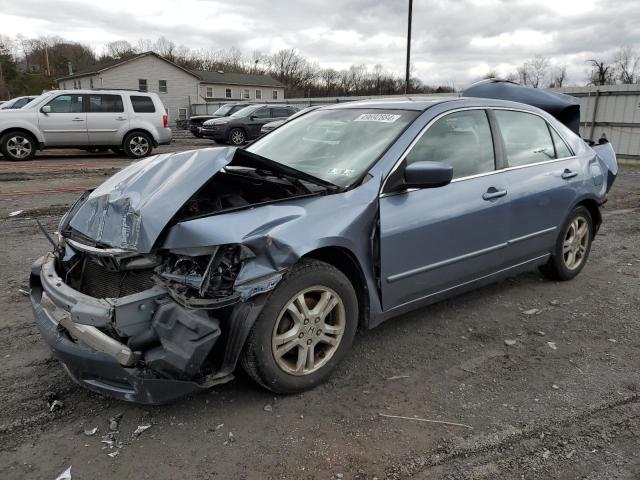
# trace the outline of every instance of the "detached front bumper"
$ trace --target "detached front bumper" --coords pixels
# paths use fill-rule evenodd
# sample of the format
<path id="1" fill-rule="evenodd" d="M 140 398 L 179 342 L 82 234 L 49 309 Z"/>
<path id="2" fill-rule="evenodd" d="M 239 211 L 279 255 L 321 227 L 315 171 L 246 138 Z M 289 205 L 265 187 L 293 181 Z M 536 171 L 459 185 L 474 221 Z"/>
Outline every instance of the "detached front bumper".
<path id="1" fill-rule="evenodd" d="M 146 404 L 162 404 L 171 402 L 190 393 L 207 389 L 216 384 L 233 379 L 230 371 L 225 375 L 217 376 L 216 381 L 200 382 L 160 378 L 136 366 L 136 354 L 125 345 L 107 336 L 96 328 L 85 324 L 78 324 L 73 321 L 73 311 L 94 311 L 97 323 L 101 314 L 100 300 L 91 298 L 66 286 L 55 273 L 51 274 L 52 256 L 46 256 L 37 261 L 32 268 L 30 280 L 31 291 L 30 296 L 36 323 L 44 339 L 54 354 L 61 362 L 73 380 L 90 390 L 128 401 Z M 69 334 L 70 330 L 64 326 L 83 329 L 85 343 L 97 342 L 99 350 L 73 340 Z M 68 319 L 61 320 L 58 310 L 70 312 Z M 111 346 L 108 340 L 99 336 L 103 335 L 112 341 Z M 115 347 L 122 346 L 121 352 Z M 79 332 L 71 332 L 74 336 Z"/>

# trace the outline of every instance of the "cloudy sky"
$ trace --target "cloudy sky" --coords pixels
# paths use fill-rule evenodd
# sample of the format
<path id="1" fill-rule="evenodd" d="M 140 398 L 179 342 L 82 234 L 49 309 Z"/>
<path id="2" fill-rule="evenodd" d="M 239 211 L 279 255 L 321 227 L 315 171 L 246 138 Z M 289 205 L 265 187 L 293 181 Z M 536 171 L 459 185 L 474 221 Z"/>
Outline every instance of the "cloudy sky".
<path id="1" fill-rule="evenodd" d="M 343 68 L 353 64 L 380 64 L 402 77 L 404 69 L 407 0 L 179 0 L 157 0 L 147 1 L 111 0 L 107 2 L 70 0 L 0 0 L 0 33 L 13 36 L 19 34 L 31 37 L 55 35 L 92 45 L 99 51 L 106 42 L 122 39 L 135 43 L 137 39 L 163 36 L 192 48 L 228 48 L 234 46 L 247 53 L 257 50 L 266 53 L 293 46 L 309 59 L 322 65 Z M 587 59 L 611 56 L 621 45 L 640 46 L 640 0 L 414 0 L 412 59 L 415 74 L 428 84 L 451 83 L 461 86 L 493 68 L 504 75 L 529 58 L 539 54 L 550 57 L 554 64 L 567 64 L 570 84 L 579 84 L 584 81 Z"/>

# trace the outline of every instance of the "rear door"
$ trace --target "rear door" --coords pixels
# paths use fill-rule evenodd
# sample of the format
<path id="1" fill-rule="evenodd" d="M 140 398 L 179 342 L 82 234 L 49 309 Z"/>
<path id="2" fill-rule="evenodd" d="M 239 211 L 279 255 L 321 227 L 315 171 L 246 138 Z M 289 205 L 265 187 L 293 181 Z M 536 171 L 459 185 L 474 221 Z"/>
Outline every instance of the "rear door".
<path id="1" fill-rule="evenodd" d="M 129 128 L 129 115 L 125 111 L 122 96 L 118 94 L 90 94 L 86 96 L 88 100 L 87 122 L 87 126 L 89 141 L 90 145 L 119 145 L 124 134 Z"/>
<path id="2" fill-rule="evenodd" d="M 87 121 L 87 115 L 85 111 L 84 100 L 84 95 L 80 94 L 62 94 L 56 96 L 44 105 L 51 108 L 50 113 L 43 113 L 40 109 L 38 112 L 38 123 L 45 140 L 45 144 L 49 146 L 83 146 L 88 144 Z"/>
<path id="3" fill-rule="evenodd" d="M 506 255 L 509 264 L 515 264 L 545 255 L 553 248 L 559 231 L 575 199 L 577 186 L 585 179 L 578 160 L 568 146 L 556 131 L 543 117 L 533 113 L 521 111 L 494 109 L 495 116 L 504 144 L 508 169 L 507 180 L 510 188 L 509 239 Z"/>
<path id="4" fill-rule="evenodd" d="M 509 212 L 506 173 L 496 169 L 493 139 L 487 114 L 484 109 L 470 109 L 444 115 L 432 124 L 409 151 L 399 169 L 414 161 L 434 161 L 446 163 L 453 167 L 454 179 L 449 185 L 437 188 L 412 189 L 398 193 L 384 194 L 380 197 L 381 286 L 384 310 L 388 310 L 416 300 L 436 295 L 499 270 L 505 262 L 501 252 L 506 245 L 508 233 L 507 217 Z"/>

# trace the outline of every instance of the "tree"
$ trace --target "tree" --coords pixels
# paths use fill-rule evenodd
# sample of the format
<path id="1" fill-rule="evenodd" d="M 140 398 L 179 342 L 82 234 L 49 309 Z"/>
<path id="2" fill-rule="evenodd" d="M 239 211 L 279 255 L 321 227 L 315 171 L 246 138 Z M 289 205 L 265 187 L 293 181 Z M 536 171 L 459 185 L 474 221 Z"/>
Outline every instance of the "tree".
<path id="1" fill-rule="evenodd" d="M 622 84 L 629 84 L 638 83 L 640 76 L 639 72 L 640 68 L 640 57 L 634 48 L 628 46 L 619 48 L 621 49 L 616 53 L 614 58 L 615 70 L 616 70 L 615 75 Z"/>
<path id="2" fill-rule="evenodd" d="M 561 88 L 566 81 L 567 73 L 567 69 L 566 65 L 562 65 L 554 68 L 551 74 L 551 79 L 549 83 L 549 88 Z"/>
<path id="3" fill-rule="evenodd" d="M 549 73 L 550 62 L 549 58 L 539 55 L 526 62 L 517 69 L 521 84 L 538 88 L 545 84 Z"/>
<path id="4" fill-rule="evenodd" d="M 107 43 L 105 47 L 105 52 L 104 56 L 115 59 L 131 56 L 137 53 L 135 48 L 126 40 L 118 40 Z"/>
<path id="5" fill-rule="evenodd" d="M 614 67 L 610 64 L 606 64 L 608 63 L 604 60 L 591 59 L 587 61 L 593 67 L 588 77 L 588 85 L 606 85 L 614 83 L 614 78 L 615 74 Z"/>

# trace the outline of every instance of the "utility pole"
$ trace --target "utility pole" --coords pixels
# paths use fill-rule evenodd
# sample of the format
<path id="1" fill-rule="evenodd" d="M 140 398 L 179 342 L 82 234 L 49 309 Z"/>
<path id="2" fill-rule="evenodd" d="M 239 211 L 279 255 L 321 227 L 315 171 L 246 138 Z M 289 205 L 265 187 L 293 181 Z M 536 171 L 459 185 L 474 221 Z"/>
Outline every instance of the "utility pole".
<path id="1" fill-rule="evenodd" d="M 48 47 L 49 46 L 45 45 L 44 50 L 45 56 L 45 60 L 46 66 L 47 76 L 51 76 L 50 66 L 48 52 Z"/>
<path id="2" fill-rule="evenodd" d="M 410 60 L 411 40 L 412 18 L 412 8 L 413 0 L 409 0 L 408 17 L 407 45 L 406 62 L 405 90 L 405 94 L 409 94 L 410 72 Z"/>

